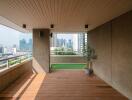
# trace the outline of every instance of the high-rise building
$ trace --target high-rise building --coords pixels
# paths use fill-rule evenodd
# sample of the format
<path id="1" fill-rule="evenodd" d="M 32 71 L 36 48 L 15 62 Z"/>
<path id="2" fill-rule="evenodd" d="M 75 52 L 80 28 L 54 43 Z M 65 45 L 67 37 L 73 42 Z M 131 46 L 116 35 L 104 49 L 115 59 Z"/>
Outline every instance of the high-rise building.
<path id="1" fill-rule="evenodd" d="M 84 44 L 87 40 L 87 34 L 85 33 L 79 33 L 78 36 L 78 51 L 81 55 L 83 52 L 83 48 L 85 44 Z"/>
<path id="2" fill-rule="evenodd" d="M 28 43 L 25 39 L 23 39 L 18 42 L 20 42 L 19 46 L 20 44 L 20 50 L 23 51 L 32 51 L 32 46 L 33 44 L 32 39 L 29 39 Z"/>
<path id="3" fill-rule="evenodd" d="M 1 55 L 4 51 L 4 48 L 1 44 L 0 46 L 0 53 Z"/>
<path id="4" fill-rule="evenodd" d="M 73 49 L 74 51 L 78 51 L 78 34 L 74 34 L 72 35 L 73 45 Z"/>
<path id="5" fill-rule="evenodd" d="M 71 39 L 69 39 L 67 43 L 67 48 L 69 48 L 73 49 L 73 43 Z"/>
<path id="6" fill-rule="evenodd" d="M 3 52 L 5 54 L 9 53 L 10 50 L 6 47 L 4 47 Z"/>
<path id="7" fill-rule="evenodd" d="M 25 51 L 27 47 L 26 46 L 26 41 L 27 40 L 23 39 L 21 40 L 20 41 L 20 49 L 21 51 Z"/>

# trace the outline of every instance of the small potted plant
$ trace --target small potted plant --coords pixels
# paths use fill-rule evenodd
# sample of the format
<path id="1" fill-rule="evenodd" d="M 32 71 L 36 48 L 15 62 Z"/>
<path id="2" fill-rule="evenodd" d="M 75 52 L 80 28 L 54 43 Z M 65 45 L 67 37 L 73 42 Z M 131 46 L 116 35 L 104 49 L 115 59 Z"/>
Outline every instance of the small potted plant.
<path id="1" fill-rule="evenodd" d="M 93 74 L 93 70 L 92 65 L 93 59 L 96 59 L 95 50 L 89 46 L 88 42 L 85 46 L 84 44 L 83 51 L 83 55 L 85 59 L 87 64 L 86 65 L 85 69 L 84 69 L 86 74 L 88 75 L 92 75 Z"/>

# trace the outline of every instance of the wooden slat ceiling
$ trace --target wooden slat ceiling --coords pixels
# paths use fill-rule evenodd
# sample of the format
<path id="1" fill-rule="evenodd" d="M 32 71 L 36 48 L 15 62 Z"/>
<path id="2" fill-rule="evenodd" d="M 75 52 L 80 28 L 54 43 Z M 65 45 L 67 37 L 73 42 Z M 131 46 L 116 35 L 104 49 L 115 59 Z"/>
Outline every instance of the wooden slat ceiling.
<path id="1" fill-rule="evenodd" d="M 0 16 L 1 16 L 9 20 L 17 25 L 22 26 L 22 24 L 26 24 L 27 26 L 27 30 L 31 31 L 34 28 L 49 28 L 51 23 L 55 25 L 55 27 L 53 31 L 58 32 L 79 32 L 84 31 L 84 26 L 85 24 L 89 24 L 89 30 L 90 30 L 114 18 L 128 11 L 132 10 L 132 0 L 0 0 Z"/>

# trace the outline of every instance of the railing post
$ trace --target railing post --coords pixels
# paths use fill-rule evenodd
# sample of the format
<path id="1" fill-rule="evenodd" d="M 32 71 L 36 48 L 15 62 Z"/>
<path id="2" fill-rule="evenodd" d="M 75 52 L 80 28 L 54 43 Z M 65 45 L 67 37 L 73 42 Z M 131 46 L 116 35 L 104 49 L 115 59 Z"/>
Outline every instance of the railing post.
<path id="1" fill-rule="evenodd" d="M 21 62 L 21 57 L 19 57 L 20 59 L 20 64 Z"/>
<path id="2" fill-rule="evenodd" d="M 9 68 L 9 59 L 7 59 L 7 68 Z"/>

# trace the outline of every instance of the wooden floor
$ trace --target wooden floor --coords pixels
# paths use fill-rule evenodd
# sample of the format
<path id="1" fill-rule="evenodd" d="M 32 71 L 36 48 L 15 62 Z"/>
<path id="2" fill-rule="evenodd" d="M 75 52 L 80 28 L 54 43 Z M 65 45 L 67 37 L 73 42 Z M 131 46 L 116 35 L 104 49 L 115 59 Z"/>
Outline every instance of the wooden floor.
<path id="1" fill-rule="evenodd" d="M 128 100 L 116 91 L 111 87 L 109 86 L 100 79 L 95 76 L 90 77 L 85 75 L 83 71 L 71 70 L 64 70 L 66 71 L 59 70 L 61 71 L 57 71 L 50 74 L 45 75 L 43 74 L 39 74 L 35 75 L 35 74 L 30 75 L 26 74 L 17 80 L 10 86 L 5 90 L 0 93 L 0 100 L 4 99 L 19 100 L 17 99 L 24 100 Z"/>

